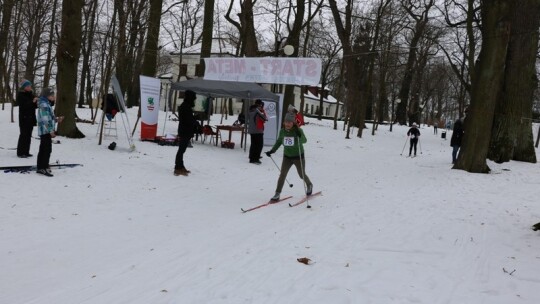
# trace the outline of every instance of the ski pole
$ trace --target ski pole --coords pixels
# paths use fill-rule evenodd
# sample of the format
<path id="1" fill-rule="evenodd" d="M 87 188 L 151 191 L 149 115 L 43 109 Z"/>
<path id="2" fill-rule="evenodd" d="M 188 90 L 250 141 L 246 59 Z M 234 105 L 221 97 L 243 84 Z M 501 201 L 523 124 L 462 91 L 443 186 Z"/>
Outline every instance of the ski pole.
<path id="1" fill-rule="evenodd" d="M 302 159 L 303 159 L 302 156 L 300 146 L 301 145 L 300 140 L 300 135 L 298 138 L 298 149 L 300 160 L 299 158 L 302 175 L 302 177 L 304 188 L 304 193 L 307 193 L 307 186 L 305 182 L 305 173 L 303 164 Z M 308 195 L 306 194 L 306 200 L 307 208 L 311 208 L 310 204 L 309 203 Z"/>
<path id="2" fill-rule="evenodd" d="M 420 137 L 418 137 L 418 142 L 420 150 L 420 154 L 422 154 L 422 149 L 421 144 Z"/>
<path id="3" fill-rule="evenodd" d="M 409 138 L 409 136 L 407 136 L 406 140 L 403 147 L 402 152 L 399 154 L 402 155 L 405 148 L 407 142 Z"/>
<path id="4" fill-rule="evenodd" d="M 279 172 L 280 171 L 281 173 L 281 169 L 280 168 L 274 160 L 272 156 L 270 154 L 269 158 L 270 157 L 272 161 L 275 165 Z M 288 182 L 287 178 L 285 178 L 286 181 L 289 185 L 289 187 L 293 187 L 293 184 Z"/>

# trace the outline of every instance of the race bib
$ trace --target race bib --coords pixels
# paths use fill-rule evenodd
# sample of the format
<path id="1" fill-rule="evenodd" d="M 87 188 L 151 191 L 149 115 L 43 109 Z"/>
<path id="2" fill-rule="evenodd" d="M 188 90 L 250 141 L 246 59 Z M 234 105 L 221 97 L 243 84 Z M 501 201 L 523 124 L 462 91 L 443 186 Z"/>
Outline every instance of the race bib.
<path id="1" fill-rule="evenodd" d="M 293 137 L 284 137 L 283 141 L 283 145 L 286 146 L 294 146 L 295 138 Z"/>

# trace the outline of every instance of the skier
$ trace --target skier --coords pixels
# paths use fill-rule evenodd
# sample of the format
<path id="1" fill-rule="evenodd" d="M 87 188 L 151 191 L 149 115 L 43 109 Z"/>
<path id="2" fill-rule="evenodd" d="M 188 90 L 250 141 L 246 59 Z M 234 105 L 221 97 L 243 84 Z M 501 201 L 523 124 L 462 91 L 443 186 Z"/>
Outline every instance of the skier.
<path id="1" fill-rule="evenodd" d="M 416 123 L 413 123 L 412 126 L 407 133 L 408 136 L 410 136 L 410 142 L 409 157 L 410 157 L 413 149 L 414 147 L 414 156 L 416 156 L 417 150 L 417 146 L 419 138 L 420 134 L 421 135 Z"/>
<path id="2" fill-rule="evenodd" d="M 44 88 L 38 101 L 38 112 L 37 117 L 38 129 L 38 133 L 40 137 L 40 144 L 37 159 L 37 173 L 50 177 L 54 176 L 53 175 L 49 167 L 49 162 L 52 149 L 52 138 L 56 137 L 55 128 L 55 122 L 61 123 L 64 117 L 55 117 L 52 107 L 54 106 L 55 100 L 55 92 L 50 88 Z"/>
<path id="3" fill-rule="evenodd" d="M 276 142 L 270 151 L 264 152 L 269 158 L 282 144 L 284 147 L 284 152 L 283 159 L 275 193 L 275 195 L 270 199 L 277 202 L 280 198 L 280 194 L 282 189 L 288 172 L 292 165 L 295 165 L 298 173 L 305 183 L 306 185 L 306 195 L 312 195 L 313 184 L 305 173 L 305 161 L 303 144 L 307 142 L 307 139 L 302 129 L 296 125 L 295 116 L 293 113 L 287 113 L 284 119 L 283 127 L 280 131 Z"/>

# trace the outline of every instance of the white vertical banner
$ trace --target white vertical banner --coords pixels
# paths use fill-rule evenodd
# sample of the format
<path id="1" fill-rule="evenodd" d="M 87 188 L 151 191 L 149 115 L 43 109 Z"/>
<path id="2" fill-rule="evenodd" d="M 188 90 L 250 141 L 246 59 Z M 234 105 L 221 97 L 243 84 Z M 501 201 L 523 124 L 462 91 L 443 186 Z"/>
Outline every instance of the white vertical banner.
<path id="1" fill-rule="evenodd" d="M 281 123 L 281 116 L 283 105 L 283 94 L 276 94 L 280 97 L 278 102 L 274 101 L 269 101 L 263 100 L 264 104 L 264 108 L 267 115 L 268 120 L 265 124 L 264 134 L 263 138 L 263 142 L 265 146 L 269 146 L 274 145 L 277 139 L 278 133 L 280 129 Z"/>
<path id="2" fill-rule="evenodd" d="M 160 93 L 161 83 L 159 79 L 140 75 L 141 104 L 141 140 L 154 140 L 157 134 L 157 130 L 159 113 Z"/>

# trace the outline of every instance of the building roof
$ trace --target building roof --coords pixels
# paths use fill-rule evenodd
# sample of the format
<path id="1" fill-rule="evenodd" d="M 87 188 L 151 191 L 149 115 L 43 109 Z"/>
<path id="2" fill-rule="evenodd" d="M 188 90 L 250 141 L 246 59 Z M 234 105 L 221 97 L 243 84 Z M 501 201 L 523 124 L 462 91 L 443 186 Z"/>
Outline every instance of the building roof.
<path id="1" fill-rule="evenodd" d="M 308 91 L 308 92 L 304 94 L 304 98 L 310 99 L 318 101 L 320 100 L 320 97 L 315 95 Z M 338 102 L 336 98 L 329 94 L 327 98 L 323 98 L 323 102 L 334 104 Z"/>

